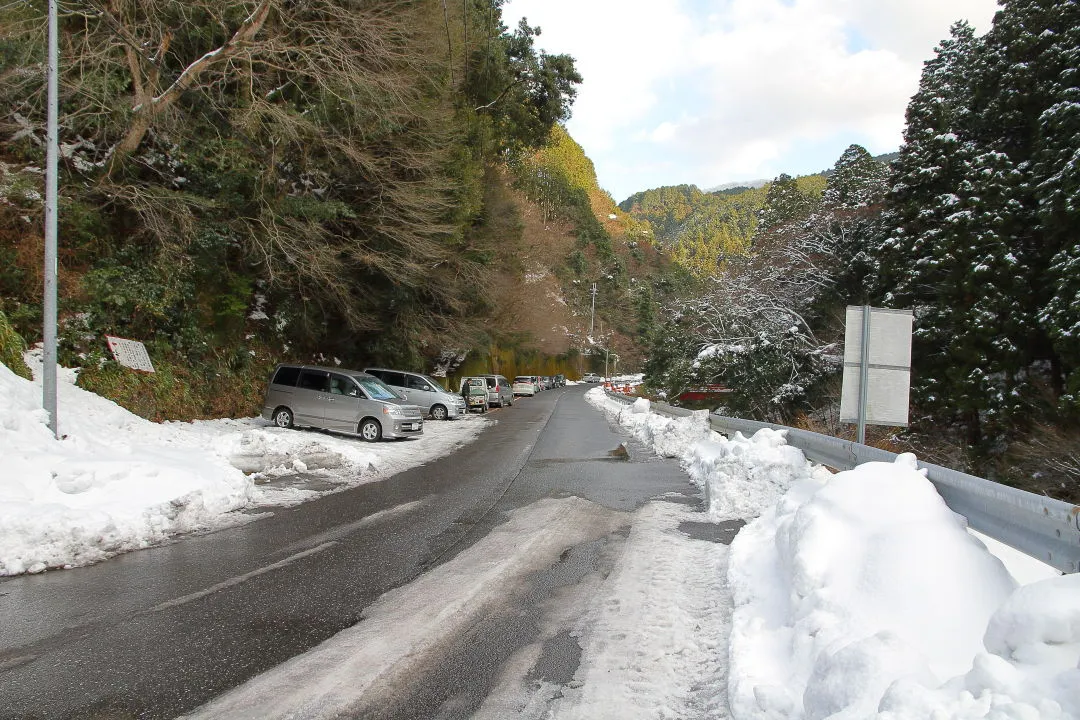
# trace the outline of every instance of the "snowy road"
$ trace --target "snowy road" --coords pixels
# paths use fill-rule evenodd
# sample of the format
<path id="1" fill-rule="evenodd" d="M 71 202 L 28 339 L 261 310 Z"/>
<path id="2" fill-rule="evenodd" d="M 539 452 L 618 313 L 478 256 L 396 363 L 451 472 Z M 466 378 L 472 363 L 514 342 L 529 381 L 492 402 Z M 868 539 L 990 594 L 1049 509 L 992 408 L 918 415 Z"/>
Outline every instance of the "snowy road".
<path id="1" fill-rule="evenodd" d="M 700 498 L 676 462 L 662 460 L 615 430 L 582 397 L 581 387 L 528 399 L 492 416 L 499 421 L 475 442 L 442 459 L 388 478 L 283 510 L 246 525 L 115 558 L 97 566 L 2 580 L 0 589 L 0 717 L 302 717 L 583 717 L 724 717 L 727 627 L 726 550 L 698 525 Z"/>

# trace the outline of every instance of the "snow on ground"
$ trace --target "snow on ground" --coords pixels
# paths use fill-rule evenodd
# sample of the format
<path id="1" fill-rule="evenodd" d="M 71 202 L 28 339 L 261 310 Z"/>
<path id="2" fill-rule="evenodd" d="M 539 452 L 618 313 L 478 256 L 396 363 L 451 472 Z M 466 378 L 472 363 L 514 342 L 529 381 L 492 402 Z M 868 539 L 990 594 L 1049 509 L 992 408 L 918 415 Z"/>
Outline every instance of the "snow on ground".
<path id="1" fill-rule="evenodd" d="M 454 422 L 426 423 L 422 438 L 370 444 L 352 438 L 314 431 L 280 429 L 258 418 L 157 424 L 144 420 L 110 401 L 76 387 L 74 370 L 58 369 L 58 409 L 60 441 L 47 429 L 40 382 L 25 381 L 0 364 L 0 452 L 0 576 L 90 564 L 124 551 L 147 547 L 180 533 L 209 530 L 251 520 L 253 515 L 236 511 L 298 503 L 324 493 L 287 480 L 298 473 L 319 479 L 331 491 L 378 479 L 445 454 L 474 439 L 488 421 L 477 417 Z M 40 353 L 26 357 L 36 373 L 40 368 Z"/>
<path id="2" fill-rule="evenodd" d="M 713 718 L 726 716 L 727 643 L 729 630 L 730 594 L 726 587 L 727 547 L 709 541 L 692 539 L 678 530 L 680 522 L 700 520 L 700 515 L 683 506 L 661 501 L 647 504 L 634 514 L 632 530 L 618 564 L 601 587 L 574 632 L 582 647 L 581 663 L 571 683 L 557 694 L 548 717 L 570 720 L 591 720 L 597 718 Z"/>
<path id="3" fill-rule="evenodd" d="M 748 439 L 738 435 L 729 440 L 708 434 L 703 415 L 673 420 L 648 413 L 647 400 L 628 407 L 593 390 L 587 398 L 664 455 L 680 457 L 692 478 L 706 488 L 710 515 L 717 520 L 735 513 L 752 520 L 732 543 L 728 575 L 734 609 L 731 621 L 728 685 L 730 709 L 735 718 L 798 719 L 927 718 L 1080 719 L 1080 575 L 1063 575 L 994 541 L 981 542 L 945 504 L 908 454 L 891 463 L 869 463 L 835 475 L 810 466 L 798 451 L 783 444 L 783 435 L 764 429 Z M 680 432 L 697 443 L 679 442 Z"/>

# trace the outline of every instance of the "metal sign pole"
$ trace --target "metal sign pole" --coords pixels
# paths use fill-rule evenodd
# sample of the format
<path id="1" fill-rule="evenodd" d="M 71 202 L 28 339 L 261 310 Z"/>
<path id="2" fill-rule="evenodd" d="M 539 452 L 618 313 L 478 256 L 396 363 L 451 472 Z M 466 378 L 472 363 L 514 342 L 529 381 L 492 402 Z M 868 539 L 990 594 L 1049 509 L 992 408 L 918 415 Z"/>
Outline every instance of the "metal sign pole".
<path id="1" fill-rule="evenodd" d="M 58 113 L 58 55 L 57 0 L 48 0 L 47 114 L 45 240 L 43 318 L 43 334 L 44 348 L 42 374 L 43 390 L 43 407 L 49 415 L 48 425 L 54 436 L 58 437 L 56 360 L 57 356 L 57 261 Z"/>
<path id="2" fill-rule="evenodd" d="M 867 410 L 869 353 L 871 309 L 869 305 L 863 305 L 863 322 L 861 348 L 859 399 L 857 434 L 857 442 L 865 445 L 865 433 Z"/>

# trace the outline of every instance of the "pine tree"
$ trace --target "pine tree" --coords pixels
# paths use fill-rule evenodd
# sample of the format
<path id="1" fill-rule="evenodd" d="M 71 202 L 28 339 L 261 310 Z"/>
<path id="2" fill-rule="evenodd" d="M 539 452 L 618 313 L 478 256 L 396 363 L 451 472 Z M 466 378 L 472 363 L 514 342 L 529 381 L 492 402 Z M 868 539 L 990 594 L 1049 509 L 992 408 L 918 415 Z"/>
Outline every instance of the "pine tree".
<path id="1" fill-rule="evenodd" d="M 827 186 L 823 196 L 823 205 L 830 210 L 853 210 L 870 206 L 881 201 L 887 188 L 888 170 L 884 164 L 874 159 L 866 149 L 859 145 L 853 144 L 846 149 L 835 165 L 827 181 Z"/>
<path id="2" fill-rule="evenodd" d="M 821 211 L 813 215 L 806 224 L 805 232 L 821 238 L 821 245 L 834 257 L 829 270 L 833 280 L 831 289 L 821 297 L 822 304 L 841 304 L 845 301 L 860 304 L 868 302 L 868 278 L 872 276 L 874 267 L 872 243 L 876 240 L 878 224 L 883 200 L 888 188 L 888 167 L 876 160 L 860 145 L 851 145 L 841 155 L 828 178 Z"/>
<path id="3" fill-rule="evenodd" d="M 795 179 L 788 174 L 781 174 L 769 186 L 764 204 L 758 215 L 758 225 L 755 234 L 755 243 L 757 238 L 779 230 L 785 225 L 804 221 L 816 208 L 818 203 L 816 199 L 800 190 Z"/>
<path id="4" fill-rule="evenodd" d="M 999 209 L 1010 225 L 1013 277 L 1022 281 L 1010 310 L 1011 339 L 1025 354 L 1025 364 L 1041 375 L 1048 375 L 1051 386 L 1059 395 L 1067 386 L 1080 386 L 1080 356 L 1076 351 L 1072 330 L 1080 319 L 1075 283 L 1076 229 L 1080 224 L 1080 4 L 1074 1 L 1010 0 L 999 14 L 986 38 L 982 61 L 975 69 L 973 125 L 986 144 L 1006 157 L 1014 175 L 1009 182 L 996 173 L 981 175 L 982 187 L 1006 186 L 1012 190 Z"/>
<path id="5" fill-rule="evenodd" d="M 1048 377 L 1057 390 L 1076 384 L 1077 351 L 1073 334 L 1078 325 L 1075 228 L 1080 217 L 1080 89 L 1078 83 L 1080 48 L 1080 4 L 1045 0 L 1011 0 L 1005 3 L 990 32 L 977 41 L 967 25 L 957 24 L 934 58 L 926 64 L 919 90 L 908 107 L 908 125 L 887 203 L 875 290 L 888 305 L 916 308 L 913 390 L 918 404 L 937 418 L 963 427 L 983 452 L 997 452 L 1034 417 L 1040 376 Z"/>

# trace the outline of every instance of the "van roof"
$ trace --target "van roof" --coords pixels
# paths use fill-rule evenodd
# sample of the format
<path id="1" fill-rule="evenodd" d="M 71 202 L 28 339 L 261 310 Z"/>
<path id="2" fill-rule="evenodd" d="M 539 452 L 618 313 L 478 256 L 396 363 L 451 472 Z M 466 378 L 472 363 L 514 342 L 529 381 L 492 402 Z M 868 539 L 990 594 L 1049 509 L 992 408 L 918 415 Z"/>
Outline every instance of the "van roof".
<path id="1" fill-rule="evenodd" d="M 275 371 L 279 368 L 284 367 L 291 367 L 306 370 L 319 370 L 360 377 L 373 377 L 364 371 L 340 367 L 336 367 L 315 365 L 292 363 L 280 363 L 276 366 Z"/>

